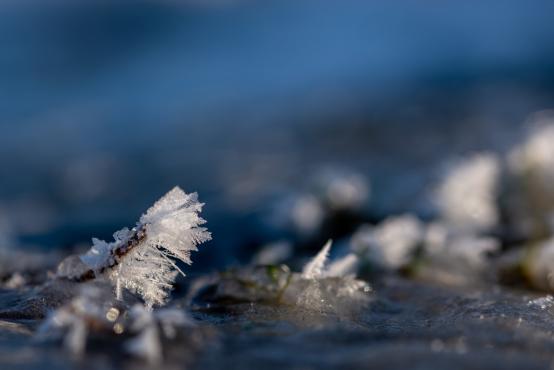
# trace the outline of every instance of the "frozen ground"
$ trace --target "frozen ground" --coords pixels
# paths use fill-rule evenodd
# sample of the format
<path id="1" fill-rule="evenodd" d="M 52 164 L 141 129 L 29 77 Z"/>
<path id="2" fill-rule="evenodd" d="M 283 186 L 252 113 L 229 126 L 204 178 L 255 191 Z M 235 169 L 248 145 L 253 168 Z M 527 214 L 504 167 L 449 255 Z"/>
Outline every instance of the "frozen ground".
<path id="1" fill-rule="evenodd" d="M 398 278 L 387 278 L 375 285 L 375 294 L 370 307 L 354 317 L 340 317 L 329 314 L 320 314 L 298 308 L 249 303 L 209 306 L 197 305 L 192 313 L 200 325 L 211 328 L 200 349 L 182 341 L 171 342 L 167 348 L 166 369 L 243 369 L 250 368 L 279 369 L 285 368 L 300 369 L 341 368 L 364 369 L 488 369 L 492 368 L 515 369 L 551 369 L 554 346 L 554 309 L 528 303 L 539 295 L 497 287 L 470 290 L 449 288 Z M 50 370 L 67 369 L 136 369 L 148 367 L 143 362 L 114 351 L 109 341 L 93 341 L 87 356 L 79 360 L 72 357 L 60 347 L 36 343 L 31 334 L 39 321 L 31 313 L 18 320 L 13 313 L 22 309 L 21 302 L 33 296 L 30 292 L 2 290 L 0 294 L 0 368 L 5 369 L 43 369 L 46 362 Z"/>

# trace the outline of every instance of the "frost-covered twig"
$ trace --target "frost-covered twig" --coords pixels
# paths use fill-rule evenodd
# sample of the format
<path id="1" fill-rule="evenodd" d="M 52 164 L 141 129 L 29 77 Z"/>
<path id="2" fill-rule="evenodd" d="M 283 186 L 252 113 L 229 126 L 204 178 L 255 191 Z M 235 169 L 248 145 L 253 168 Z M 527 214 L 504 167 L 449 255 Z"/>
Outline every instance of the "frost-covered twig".
<path id="1" fill-rule="evenodd" d="M 122 287 L 140 295 L 148 307 L 164 304 L 178 272 L 183 273 L 173 260 L 179 260 L 190 265 L 190 251 L 197 251 L 197 245 L 212 238 L 206 228 L 199 226 L 206 222 L 198 215 L 204 205 L 198 202 L 196 193 L 186 194 L 180 187 L 175 187 L 152 206 L 140 219 L 136 227 L 131 230 L 125 228 L 115 233 L 113 242 L 109 243 L 101 240 L 93 239 L 93 245 L 89 251 L 80 258 L 87 268 L 77 272 L 71 269 L 62 273 L 60 277 L 80 282 L 106 276 L 116 287 L 116 296 L 121 299 Z"/>

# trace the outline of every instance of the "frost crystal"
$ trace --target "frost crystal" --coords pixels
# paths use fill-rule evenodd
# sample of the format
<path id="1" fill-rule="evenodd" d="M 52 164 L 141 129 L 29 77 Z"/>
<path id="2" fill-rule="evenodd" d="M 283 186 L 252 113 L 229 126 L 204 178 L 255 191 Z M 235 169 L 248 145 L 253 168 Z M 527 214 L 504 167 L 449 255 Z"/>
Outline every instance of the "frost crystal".
<path id="1" fill-rule="evenodd" d="M 58 337 L 63 338 L 64 347 L 73 354 L 78 356 L 83 354 L 85 350 L 88 335 L 91 328 L 110 330 L 114 321 L 106 319 L 106 313 L 109 309 L 109 301 L 102 302 L 104 298 L 102 292 L 98 287 L 85 285 L 81 290 L 80 294 L 66 304 L 49 314 L 45 321 L 40 326 L 37 333 L 38 339 L 46 339 L 52 337 Z"/>
<path id="2" fill-rule="evenodd" d="M 252 262 L 255 265 L 274 265 L 282 262 L 291 256 L 293 251 L 293 247 L 292 244 L 286 241 L 277 241 L 279 242 L 271 243 L 265 246 L 253 257 Z"/>
<path id="3" fill-rule="evenodd" d="M 328 255 L 332 243 L 330 239 L 315 257 L 306 264 L 301 275 L 294 275 L 289 288 L 284 294 L 296 298 L 296 304 L 303 307 L 322 312 L 331 311 L 338 313 L 352 313 L 364 306 L 368 301 L 371 288 L 366 282 L 356 279 L 354 274 L 350 274 L 350 269 L 346 268 L 340 268 L 335 265 L 326 266 L 328 261 Z"/>
<path id="4" fill-rule="evenodd" d="M 182 310 L 174 309 L 161 309 L 153 312 L 146 309 L 141 305 L 134 305 L 130 311 L 130 316 L 132 323 L 130 329 L 139 334 L 127 342 L 125 347 L 128 352 L 138 357 L 144 358 L 151 363 L 159 363 L 162 359 L 162 335 L 166 338 L 173 339 L 177 334 L 177 329 L 185 327 L 194 327 L 194 322 Z"/>
<path id="5" fill-rule="evenodd" d="M 530 301 L 528 303 L 529 306 L 534 306 L 539 308 L 543 310 L 550 308 L 554 306 L 554 297 L 551 295 L 546 295 L 548 296 L 538 298 Z"/>
<path id="6" fill-rule="evenodd" d="M 365 202 L 369 199 L 370 193 L 370 186 L 367 180 L 360 174 L 341 169 L 331 168 L 323 169 L 316 179 L 316 186 L 321 194 L 321 198 L 333 209 L 340 210 L 353 210 L 361 208 Z"/>
<path id="7" fill-rule="evenodd" d="M 315 279 L 323 276 L 324 267 L 327 261 L 330 248 L 332 244 L 332 240 L 329 240 L 315 257 L 306 264 L 303 269 L 302 274 L 303 279 Z"/>
<path id="8" fill-rule="evenodd" d="M 510 191 L 508 205 L 509 211 L 516 226 L 524 233 L 534 238 L 548 237 L 554 229 L 552 222 L 554 214 L 554 191 L 552 187 L 554 180 L 554 117 L 546 115 L 538 120 L 526 140 L 520 145 L 516 147 L 509 153 L 508 162 L 510 173 Z"/>
<path id="9" fill-rule="evenodd" d="M 423 226 L 417 218 L 411 215 L 403 215 L 389 218 L 376 227 L 368 226 L 363 226 L 352 236 L 352 248 L 362 259 L 366 259 L 380 267 L 387 269 L 398 269 L 408 264 L 411 260 L 418 246 L 422 243 L 424 232 Z"/>
<path id="10" fill-rule="evenodd" d="M 525 264 L 526 273 L 531 282 L 535 287 L 546 290 L 554 291 L 554 237 L 540 243 L 533 248 L 530 253 Z"/>
<path id="11" fill-rule="evenodd" d="M 452 285 L 466 285 L 480 282 L 486 275 L 492 272 L 488 258 L 488 255 L 499 250 L 500 242 L 495 238 L 483 236 L 451 228 L 447 225 L 436 222 L 430 224 L 427 229 L 422 256 L 423 263 L 417 273 L 421 276 Z"/>
<path id="12" fill-rule="evenodd" d="M 90 270 L 80 277 L 82 281 L 101 275 L 105 276 L 115 284 L 117 297 L 121 298 L 123 288 L 140 295 L 148 307 L 164 304 L 176 277 L 179 272 L 184 275 L 174 261 L 179 260 L 191 265 L 190 253 L 197 250 L 197 245 L 211 239 L 210 233 L 204 228 L 199 226 L 206 223 L 199 215 L 204 204 L 198 202 L 196 193 L 187 194 L 177 186 L 152 206 L 140 219 L 136 227 L 131 230 L 126 228 L 114 233 L 114 241 L 110 243 L 93 238 L 93 247 L 80 259 Z"/>
<path id="13" fill-rule="evenodd" d="M 499 161 L 495 155 L 489 153 L 473 155 L 451 168 L 437 190 L 435 196 L 435 201 L 443 219 L 448 223 L 462 229 L 481 231 L 488 230 L 498 224 L 499 216 L 496 204 L 498 193 L 500 170 Z"/>

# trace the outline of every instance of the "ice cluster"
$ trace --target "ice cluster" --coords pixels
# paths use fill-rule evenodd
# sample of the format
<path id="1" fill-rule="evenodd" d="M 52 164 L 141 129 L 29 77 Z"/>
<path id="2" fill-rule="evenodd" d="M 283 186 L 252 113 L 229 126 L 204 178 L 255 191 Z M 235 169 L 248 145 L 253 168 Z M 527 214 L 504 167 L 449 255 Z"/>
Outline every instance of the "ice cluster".
<path id="1" fill-rule="evenodd" d="M 136 304 L 131 307 L 114 300 L 102 285 L 94 285 L 85 283 L 77 296 L 62 306 L 50 313 L 37 331 L 37 339 L 41 341 L 56 340 L 62 340 L 65 348 L 73 355 L 82 356 L 86 350 L 88 340 L 95 339 L 110 341 L 112 337 L 118 350 L 124 351 L 134 356 L 146 359 L 151 363 L 160 363 L 163 359 L 163 339 L 174 340 L 178 334 L 195 327 L 195 323 L 182 309 L 172 308 L 164 308 L 153 311 L 147 309 L 141 304 Z"/>

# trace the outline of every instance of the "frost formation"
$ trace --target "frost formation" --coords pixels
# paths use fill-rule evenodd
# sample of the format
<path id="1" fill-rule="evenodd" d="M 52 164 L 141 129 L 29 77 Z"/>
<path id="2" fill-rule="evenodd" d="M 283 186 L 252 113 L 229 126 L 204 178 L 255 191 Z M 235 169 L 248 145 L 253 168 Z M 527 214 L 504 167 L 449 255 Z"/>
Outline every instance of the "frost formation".
<path id="1" fill-rule="evenodd" d="M 176 260 L 191 264 L 190 253 L 197 250 L 197 245 L 211 239 L 211 234 L 202 226 L 206 222 L 199 215 L 204 204 L 198 202 L 197 193 L 187 194 L 179 187 L 175 187 L 154 204 L 140 219 L 136 227 L 131 230 L 125 228 L 115 233 L 113 242 L 94 239 L 92 248 L 85 254 L 80 257 L 82 262 L 98 275 L 106 276 L 116 287 L 116 296 L 121 299 L 123 288 L 140 295 L 149 309 L 156 305 L 163 305 L 166 300 L 178 273 L 184 274 L 176 264 Z"/>
<path id="2" fill-rule="evenodd" d="M 496 203 L 498 196 L 499 180 L 501 172 L 499 159 L 492 153 L 480 153 L 465 159 L 451 168 L 436 190 L 435 201 L 442 219 L 450 225 L 467 230 L 485 231 L 494 227 L 499 222 L 499 214 Z"/>

